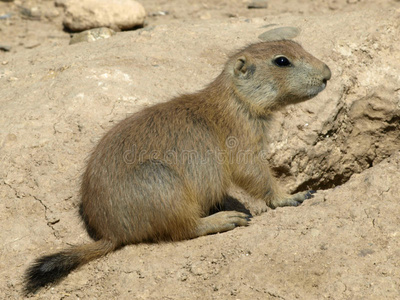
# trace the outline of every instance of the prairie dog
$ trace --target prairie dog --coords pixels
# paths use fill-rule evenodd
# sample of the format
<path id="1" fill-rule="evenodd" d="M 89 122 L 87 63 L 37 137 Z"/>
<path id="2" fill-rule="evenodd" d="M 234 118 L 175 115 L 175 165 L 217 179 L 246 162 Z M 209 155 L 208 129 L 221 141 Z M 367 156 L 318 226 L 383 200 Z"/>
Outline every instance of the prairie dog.
<path id="1" fill-rule="evenodd" d="M 234 211 L 222 211 L 212 215 L 207 215 L 211 208 L 222 201 L 227 194 L 227 189 L 232 183 L 238 185 L 254 197 L 262 199 L 272 208 L 283 206 L 297 206 L 311 196 L 309 191 L 290 195 L 281 190 L 262 155 L 267 148 L 266 132 L 270 114 L 286 105 L 305 101 L 315 96 L 324 89 L 331 76 L 328 66 L 307 52 L 295 41 L 284 40 L 257 43 L 244 48 L 229 58 L 221 74 L 205 88 L 197 93 L 180 96 L 140 111 L 122 121 L 105 134 L 92 153 L 82 178 L 81 191 L 81 214 L 88 230 L 95 239 L 93 243 L 73 247 L 58 253 L 38 258 L 27 271 L 25 293 L 36 292 L 40 287 L 57 281 L 79 266 L 125 245 L 149 241 L 175 241 L 230 230 L 238 226 L 248 225 L 249 215 Z"/>

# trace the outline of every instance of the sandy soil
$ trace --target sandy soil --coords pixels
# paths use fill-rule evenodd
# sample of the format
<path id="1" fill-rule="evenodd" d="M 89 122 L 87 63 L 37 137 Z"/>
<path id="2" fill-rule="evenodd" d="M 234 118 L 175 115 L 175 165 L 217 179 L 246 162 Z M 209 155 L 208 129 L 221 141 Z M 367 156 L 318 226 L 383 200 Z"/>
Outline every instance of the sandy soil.
<path id="1" fill-rule="evenodd" d="M 147 1 L 143 4 L 149 15 L 144 29 L 120 33 L 107 40 L 69 45 L 70 34 L 62 30 L 63 10 L 51 1 L 28 1 L 0 2 L 0 16 L 11 13 L 11 18 L 0 19 L 0 46 L 12 47 L 9 52 L 0 51 L 0 227 L 0 299 L 20 299 L 24 272 L 34 258 L 74 245 L 90 241 L 77 214 L 79 180 L 87 155 L 98 140 L 111 126 L 133 112 L 181 93 L 199 90 L 219 73 L 227 55 L 249 43 L 257 41 L 260 34 L 271 28 L 282 26 L 295 26 L 301 29 L 298 40 L 309 51 L 329 65 L 334 74 L 327 89 L 315 99 L 278 113 L 271 137 L 270 163 L 290 193 L 311 188 L 318 190 L 316 196 L 299 207 L 272 210 L 233 187 L 232 196 L 244 204 L 254 215 L 250 226 L 225 233 L 174 243 L 132 245 L 94 261 L 73 272 L 58 285 L 47 287 L 31 297 L 41 299 L 400 299 L 400 40 L 400 1 L 352 0 L 285 1 L 269 0 L 267 9 L 247 9 L 248 1 Z M 27 14 L 32 7 L 40 7 L 40 17 Z"/>

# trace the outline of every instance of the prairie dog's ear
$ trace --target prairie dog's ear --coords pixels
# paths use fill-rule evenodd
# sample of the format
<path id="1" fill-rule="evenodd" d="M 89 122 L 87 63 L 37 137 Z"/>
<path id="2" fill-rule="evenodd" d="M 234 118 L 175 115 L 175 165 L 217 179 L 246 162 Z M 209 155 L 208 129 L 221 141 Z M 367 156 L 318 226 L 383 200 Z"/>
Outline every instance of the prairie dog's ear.
<path id="1" fill-rule="evenodd" d="M 249 74 L 251 74 L 254 72 L 255 68 L 255 67 L 247 56 L 244 55 L 237 58 L 235 63 L 234 66 L 234 72 L 235 76 L 240 77 L 244 77 Z"/>

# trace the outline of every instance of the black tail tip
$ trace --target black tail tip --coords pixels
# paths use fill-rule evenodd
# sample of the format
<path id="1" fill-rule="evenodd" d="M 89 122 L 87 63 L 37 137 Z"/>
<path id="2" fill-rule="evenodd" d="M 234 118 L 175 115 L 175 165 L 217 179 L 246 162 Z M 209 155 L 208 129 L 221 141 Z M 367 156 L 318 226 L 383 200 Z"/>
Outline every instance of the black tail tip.
<path id="1" fill-rule="evenodd" d="M 56 254 L 45 256 L 39 258 L 30 266 L 26 272 L 25 276 L 24 285 L 24 294 L 27 295 L 36 293 L 39 289 L 49 284 L 56 283 L 68 274 L 79 265 L 79 262 L 71 257 L 62 252 Z"/>
<path id="2" fill-rule="evenodd" d="M 44 263 L 44 258 L 41 258 L 37 260 L 27 269 L 24 280 L 24 294 L 27 295 L 36 293 L 41 287 L 43 287 L 49 283 L 51 283 L 51 279 L 49 279 L 45 272 L 43 267 Z"/>

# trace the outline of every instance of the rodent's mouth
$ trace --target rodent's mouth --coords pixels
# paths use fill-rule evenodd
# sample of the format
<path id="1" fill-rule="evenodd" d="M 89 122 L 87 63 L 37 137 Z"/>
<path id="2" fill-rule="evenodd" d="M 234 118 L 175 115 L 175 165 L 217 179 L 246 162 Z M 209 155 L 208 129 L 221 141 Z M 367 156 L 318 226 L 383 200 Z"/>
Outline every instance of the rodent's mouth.
<path id="1" fill-rule="evenodd" d="M 308 94 L 310 98 L 314 97 L 315 96 L 326 88 L 326 82 L 324 82 L 320 85 L 316 86 L 311 86 L 308 90 Z"/>

